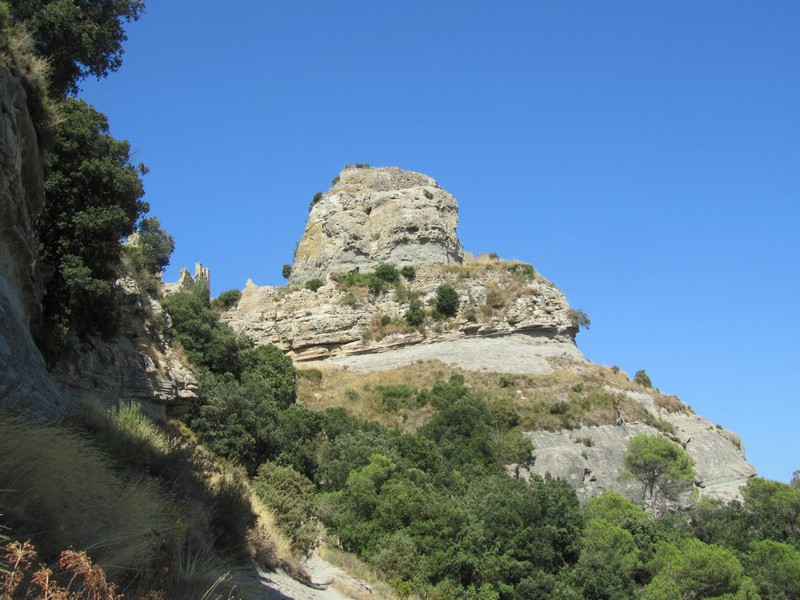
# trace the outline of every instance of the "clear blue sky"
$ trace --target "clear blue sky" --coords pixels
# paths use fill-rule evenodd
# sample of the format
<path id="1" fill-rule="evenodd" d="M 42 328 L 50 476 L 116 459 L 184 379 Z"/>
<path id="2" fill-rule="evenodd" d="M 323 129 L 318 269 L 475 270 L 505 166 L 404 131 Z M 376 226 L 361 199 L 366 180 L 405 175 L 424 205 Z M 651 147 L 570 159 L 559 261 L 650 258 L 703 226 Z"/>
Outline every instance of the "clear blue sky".
<path id="1" fill-rule="evenodd" d="M 83 96 L 110 117 L 113 134 L 130 140 L 136 157 L 152 169 L 144 181 L 152 211 L 178 242 L 166 279 L 199 260 L 211 269 L 214 295 L 252 279 L 258 284 L 281 284 L 280 271 L 302 233 L 310 200 L 348 163 L 394 166 L 427 173 L 457 197 L 461 207 L 459 235 L 466 249 L 530 262 L 592 318 L 592 328 L 577 339 L 588 359 L 634 372 L 643 367 L 661 390 L 675 394 L 701 414 L 739 433 L 759 474 L 786 482 L 800 465 L 798 391 L 800 323 L 800 68 L 800 2 L 493 2 L 461 1 L 311 2 L 151 0 L 144 18 L 130 26 L 123 69 L 102 82 L 85 81 Z"/>

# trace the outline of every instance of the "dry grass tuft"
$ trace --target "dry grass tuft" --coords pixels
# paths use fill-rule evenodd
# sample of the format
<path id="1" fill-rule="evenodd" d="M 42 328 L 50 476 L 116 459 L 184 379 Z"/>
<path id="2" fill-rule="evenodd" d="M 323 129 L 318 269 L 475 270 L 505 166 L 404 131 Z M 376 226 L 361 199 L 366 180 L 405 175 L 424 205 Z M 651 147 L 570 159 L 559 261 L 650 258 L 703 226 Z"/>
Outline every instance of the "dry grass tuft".
<path id="1" fill-rule="evenodd" d="M 395 600 L 399 598 L 391 586 L 380 578 L 377 571 L 354 554 L 339 549 L 325 543 L 319 547 L 320 556 L 325 560 L 338 567 L 354 578 L 369 584 L 370 590 L 366 590 L 361 587 L 357 587 L 335 578 L 331 586 L 355 600 L 373 600 L 377 598 L 384 600 Z"/>

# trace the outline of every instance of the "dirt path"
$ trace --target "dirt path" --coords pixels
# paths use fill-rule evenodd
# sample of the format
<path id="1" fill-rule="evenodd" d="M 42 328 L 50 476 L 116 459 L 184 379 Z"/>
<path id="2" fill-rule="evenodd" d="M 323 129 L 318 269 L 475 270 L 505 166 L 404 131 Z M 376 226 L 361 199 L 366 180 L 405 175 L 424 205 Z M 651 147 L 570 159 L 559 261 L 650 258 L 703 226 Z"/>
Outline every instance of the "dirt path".
<path id="1" fill-rule="evenodd" d="M 358 592 L 358 597 L 363 597 L 371 595 L 371 589 L 369 585 L 350 576 L 339 568 L 315 555 L 302 563 L 311 576 L 312 585 L 307 585 L 294 579 L 282 570 L 270 571 L 259 571 L 260 577 L 267 590 L 264 599 L 275 600 L 352 600 L 353 596 L 345 594 L 337 588 Z"/>

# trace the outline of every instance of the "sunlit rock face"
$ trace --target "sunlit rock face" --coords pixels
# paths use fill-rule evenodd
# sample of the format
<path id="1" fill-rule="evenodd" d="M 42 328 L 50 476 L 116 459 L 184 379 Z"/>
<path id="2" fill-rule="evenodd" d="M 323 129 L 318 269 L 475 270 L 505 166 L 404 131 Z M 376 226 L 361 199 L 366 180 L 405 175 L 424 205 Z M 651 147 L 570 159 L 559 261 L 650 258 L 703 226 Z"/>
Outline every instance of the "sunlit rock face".
<path id="1" fill-rule="evenodd" d="M 399 266 L 436 263 L 462 263 L 463 251 L 456 234 L 458 219 L 458 206 L 454 197 L 439 186 L 435 180 L 425 175 L 393 167 L 371 168 L 347 167 L 341 173 L 330 190 L 312 202 L 305 232 L 296 249 L 290 283 L 302 282 L 317 278 L 324 279 L 327 274 L 354 270 L 368 271 L 384 261 Z"/>

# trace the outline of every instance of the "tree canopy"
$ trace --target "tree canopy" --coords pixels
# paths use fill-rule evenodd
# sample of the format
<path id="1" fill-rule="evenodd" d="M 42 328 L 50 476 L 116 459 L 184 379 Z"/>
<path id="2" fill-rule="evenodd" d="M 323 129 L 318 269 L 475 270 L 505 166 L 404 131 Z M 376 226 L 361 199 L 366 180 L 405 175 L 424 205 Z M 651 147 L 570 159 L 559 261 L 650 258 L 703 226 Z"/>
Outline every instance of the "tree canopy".
<path id="1" fill-rule="evenodd" d="M 694 479 L 693 463 L 688 454 L 677 444 L 658 434 L 652 435 L 643 434 L 633 437 L 623 457 L 623 464 L 628 473 L 642 485 L 642 498 L 646 508 L 656 516 L 663 507 L 665 501 L 675 499 L 680 493 L 689 489 Z"/>
<path id="2" fill-rule="evenodd" d="M 127 39 L 124 27 L 125 23 L 138 20 L 146 8 L 142 0 L 9 0 L 9 4 L 16 20 L 22 22 L 34 38 L 37 53 L 47 59 L 51 67 L 50 82 L 51 91 L 58 96 L 77 93 L 79 81 L 90 75 L 101 78 L 118 69 L 122 65 L 123 44 Z"/>

